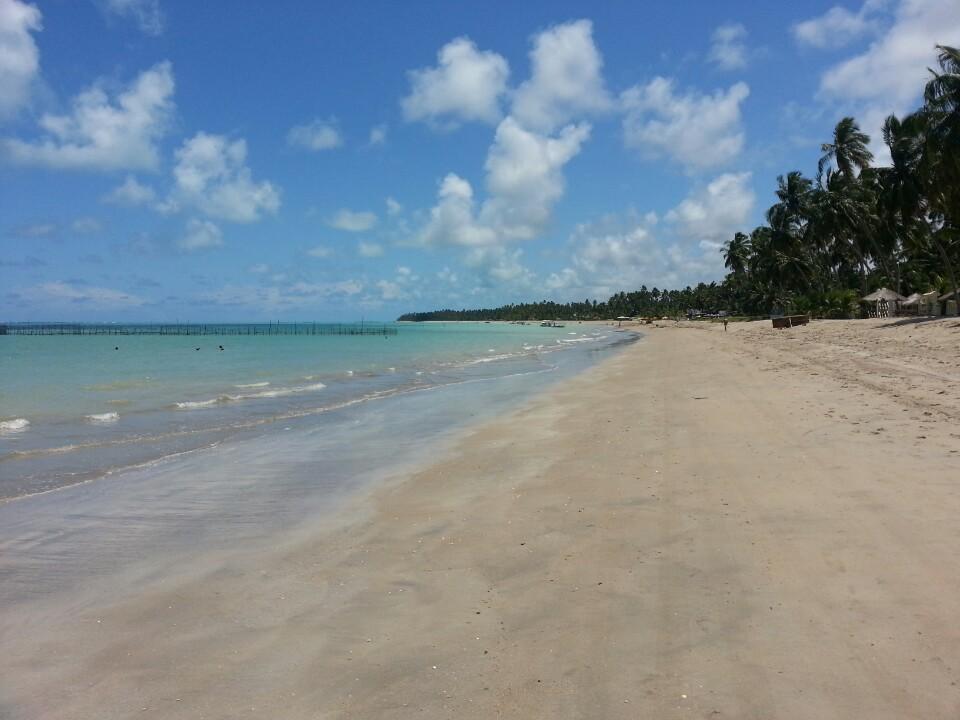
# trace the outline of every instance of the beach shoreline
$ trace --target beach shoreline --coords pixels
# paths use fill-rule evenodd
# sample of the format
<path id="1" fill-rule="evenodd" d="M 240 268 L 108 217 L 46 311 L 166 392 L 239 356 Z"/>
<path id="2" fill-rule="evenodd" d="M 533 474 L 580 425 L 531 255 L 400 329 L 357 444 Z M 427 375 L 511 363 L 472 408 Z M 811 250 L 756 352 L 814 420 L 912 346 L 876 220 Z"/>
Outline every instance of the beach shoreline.
<path id="1" fill-rule="evenodd" d="M 395 477 L 354 505 L 342 524 L 208 569 L 199 574 L 8 637 L 0 671 L 0 716 L 15 718 L 235 717 L 336 718 L 442 717 L 617 718 L 725 717 L 948 718 L 960 711 L 960 636 L 953 623 L 960 573 L 956 563 L 960 435 L 950 420 L 960 408 L 960 375 L 947 360 L 960 332 L 954 319 L 931 324 L 822 323 L 775 333 L 764 324 L 660 323 L 640 328 L 647 337 L 505 415 L 470 429 L 431 465 Z"/>

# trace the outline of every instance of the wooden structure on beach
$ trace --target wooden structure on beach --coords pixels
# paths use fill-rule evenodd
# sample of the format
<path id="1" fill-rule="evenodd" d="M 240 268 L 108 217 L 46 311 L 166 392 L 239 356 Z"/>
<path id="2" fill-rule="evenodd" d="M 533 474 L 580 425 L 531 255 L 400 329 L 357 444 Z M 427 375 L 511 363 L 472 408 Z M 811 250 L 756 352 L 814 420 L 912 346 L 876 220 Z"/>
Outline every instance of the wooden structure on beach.
<path id="1" fill-rule="evenodd" d="M 804 325 L 808 323 L 810 319 L 809 315 L 792 315 L 788 316 L 777 317 L 771 318 L 773 327 L 779 329 L 784 328 L 788 328 L 800 325 Z"/>
<path id="2" fill-rule="evenodd" d="M 16 323 L 0 324 L 0 335 L 29 335 L 36 336 L 59 335 L 116 335 L 199 336 L 249 336 L 262 335 L 266 336 L 293 335 L 339 336 L 375 335 L 379 336 L 396 335 L 399 331 L 394 325 L 362 323 L 355 324 L 303 323 L 278 323 L 225 324 L 97 324 L 45 323 Z"/>

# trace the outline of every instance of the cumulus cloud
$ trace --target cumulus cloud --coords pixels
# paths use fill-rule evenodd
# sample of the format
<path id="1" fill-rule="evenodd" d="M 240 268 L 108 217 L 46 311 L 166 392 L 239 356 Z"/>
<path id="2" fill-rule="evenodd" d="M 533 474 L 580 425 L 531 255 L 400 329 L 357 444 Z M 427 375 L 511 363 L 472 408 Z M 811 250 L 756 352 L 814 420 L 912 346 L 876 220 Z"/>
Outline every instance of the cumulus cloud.
<path id="1" fill-rule="evenodd" d="M 412 91 L 401 102 L 404 117 L 409 121 L 425 120 L 431 122 L 442 121 L 452 125 L 462 121 L 497 122 L 500 116 L 500 98 L 506 90 L 509 68 L 507 61 L 497 53 L 479 50 L 469 38 L 459 37 L 443 46 L 438 53 L 437 67 L 425 68 L 408 72 Z"/>
<path id="2" fill-rule="evenodd" d="M 227 137 L 199 132 L 184 143 L 175 153 L 176 163 L 174 169 L 175 187 L 166 207 L 173 210 L 186 206 L 195 208 L 212 217 L 235 222 L 246 223 L 258 220 L 263 213 L 275 213 L 281 204 L 279 190 L 269 181 L 255 182 L 246 164 L 247 148 L 244 139 L 230 141 Z"/>
<path id="3" fill-rule="evenodd" d="M 474 271 L 481 287 L 488 287 L 511 286 L 515 289 L 530 287 L 535 279 L 534 274 L 521 262 L 522 254 L 522 249 L 510 249 L 499 246 L 489 246 L 471 248 L 465 257 L 465 264 Z"/>
<path id="4" fill-rule="evenodd" d="M 718 249 L 723 242 L 745 226 L 754 207 L 756 198 L 750 184 L 751 172 L 735 174 L 722 174 L 703 187 L 698 189 L 667 213 L 664 220 L 673 224 L 678 235 L 682 238 L 699 242 L 706 249 Z"/>
<path id="5" fill-rule="evenodd" d="M 158 0 L 106 0 L 105 7 L 109 13 L 122 17 L 132 19 L 143 33 L 157 37 L 164 32 L 165 19 Z"/>
<path id="6" fill-rule="evenodd" d="M 925 83 L 929 78 L 928 68 L 934 66 L 936 61 L 935 43 L 960 46 L 960 3 L 937 0 L 900 0 L 894 13 L 892 23 L 870 45 L 867 50 L 830 67 L 821 78 L 820 99 L 839 105 L 842 111 L 856 114 L 864 130 L 874 138 L 874 146 L 881 149 L 880 132 L 884 118 L 891 113 L 902 114 L 911 111 L 919 101 Z"/>
<path id="7" fill-rule="evenodd" d="M 332 249 L 328 247 L 322 245 L 318 245 L 308 250 L 307 253 L 309 256 L 317 258 L 326 258 L 330 257 L 333 253 Z"/>
<path id="8" fill-rule="evenodd" d="M 747 36 L 747 29 L 740 23 L 728 23 L 720 26 L 713 32 L 711 45 L 708 55 L 708 60 L 722 70 L 736 70 L 746 67 L 748 51 L 744 41 Z"/>
<path id="9" fill-rule="evenodd" d="M 546 136 L 527 130 L 511 117 L 507 117 L 499 126 L 485 165 L 487 172 L 487 188 L 491 195 L 482 212 L 482 220 L 495 229 L 499 237 L 506 240 L 529 239 L 537 235 L 548 223 L 553 206 L 563 194 L 565 186 L 562 170 L 567 163 L 578 154 L 590 135 L 591 127 L 585 123 L 567 126 L 554 137 Z"/>
<path id="10" fill-rule="evenodd" d="M 352 232 L 363 232 L 371 229 L 378 223 L 378 218 L 375 213 L 367 211 L 356 212 L 348 209 L 341 209 L 328 222 L 329 226 L 342 230 Z"/>
<path id="11" fill-rule="evenodd" d="M 156 199 L 156 194 L 152 188 L 142 184 L 132 175 L 128 175 L 122 184 L 113 189 L 102 198 L 103 201 L 112 204 L 130 206 L 138 206 L 153 203 Z"/>
<path id="12" fill-rule="evenodd" d="M 380 257 L 384 254 L 384 250 L 383 246 L 377 243 L 365 242 L 361 241 L 357 247 L 358 254 L 366 258 Z"/>
<path id="13" fill-rule="evenodd" d="M 468 181 L 450 172 L 442 181 L 438 194 L 438 203 L 430 210 L 429 219 L 419 234 L 417 240 L 422 245 L 449 245 L 472 246 L 492 244 L 499 240 L 491 228 L 480 225 L 475 218 L 475 206 L 472 187 Z"/>
<path id="14" fill-rule="evenodd" d="M 188 221 L 185 234 L 180 238 L 177 244 L 184 251 L 190 252 L 224 246 L 221 229 L 211 221 L 205 220 L 192 219 Z"/>
<path id="15" fill-rule="evenodd" d="M 641 286 L 677 287 L 713 279 L 723 270 L 719 252 L 668 237 L 658 237 L 648 218 L 629 213 L 624 216 L 611 215 L 577 227 L 570 238 L 574 248 L 570 266 L 549 275 L 543 284 L 558 296 L 570 299 L 588 296 L 607 296 L 619 291 L 635 289 Z"/>
<path id="16" fill-rule="evenodd" d="M 440 186 L 437 205 L 431 209 L 429 219 L 419 235 L 419 242 L 426 245 L 443 244 L 473 247 L 530 239 L 542 231 L 549 221 L 553 205 L 562 196 L 564 189 L 563 168 L 580 150 L 590 133 L 589 124 L 567 126 L 555 137 L 544 136 L 525 129 L 511 117 L 507 117 L 499 126 L 486 161 L 488 198 L 479 209 L 475 205 L 473 189 L 469 182 L 453 173 L 447 175 Z"/>
<path id="17" fill-rule="evenodd" d="M 12 117 L 29 102 L 32 84 L 39 70 L 39 52 L 32 33 L 42 30 L 42 14 L 36 6 L 16 0 L 0 0 L 0 120 Z"/>
<path id="18" fill-rule="evenodd" d="M 817 48 L 840 48 L 879 30 L 879 22 L 875 13 L 888 4 L 887 0 L 866 0 L 858 12 L 852 12 L 843 6 L 834 6 L 822 15 L 795 24 L 790 28 L 795 39 L 799 44 Z"/>
<path id="19" fill-rule="evenodd" d="M 49 306 L 78 305 L 89 308 L 106 309 L 128 307 L 137 307 L 146 303 L 143 299 L 135 295 L 114 289 L 90 286 L 64 282 L 49 282 L 21 290 L 19 294 L 24 298 L 33 302 Z"/>
<path id="20" fill-rule="evenodd" d="M 677 92 L 671 79 L 657 77 L 644 86 L 635 86 L 622 93 L 621 100 L 626 113 L 623 122 L 624 138 L 628 146 L 642 149 L 654 155 L 667 155 L 690 171 L 698 171 L 725 164 L 738 156 L 744 145 L 740 105 L 749 96 L 749 88 L 744 82 L 738 82 L 725 91 L 720 89 L 712 94 L 702 94 L 695 90 L 684 93 Z"/>
<path id="21" fill-rule="evenodd" d="M 398 283 L 386 280 L 381 280 L 376 283 L 376 285 L 380 291 L 382 299 L 388 301 L 402 299 L 406 294 Z"/>
<path id="22" fill-rule="evenodd" d="M 14 162 L 63 169 L 117 170 L 122 169 L 154 169 L 159 161 L 156 143 L 165 132 L 173 109 L 174 81 L 170 62 L 163 62 L 142 73 L 130 87 L 112 98 L 99 83 L 81 93 L 72 101 L 72 112 L 68 115 L 44 114 L 39 123 L 47 135 L 34 143 L 17 139 L 5 139 L 4 144 L 7 153 Z"/>
<path id="23" fill-rule="evenodd" d="M 270 270 L 270 266 L 264 263 L 260 263 L 252 265 L 248 268 L 248 272 L 255 274 L 267 274 Z"/>
<path id="24" fill-rule="evenodd" d="M 534 36 L 530 57 L 532 68 L 531 77 L 519 86 L 513 96 L 511 114 L 524 125 L 545 132 L 550 132 L 574 118 L 611 109 L 613 104 L 605 88 L 602 72 L 603 60 L 593 41 L 591 22 L 586 19 L 555 26 Z"/>
<path id="25" fill-rule="evenodd" d="M 342 145 L 343 141 L 335 119 L 324 120 L 316 119 L 310 123 L 294 127 L 288 132 L 287 141 L 291 146 L 303 148 L 312 151 L 319 151 L 336 148 Z"/>

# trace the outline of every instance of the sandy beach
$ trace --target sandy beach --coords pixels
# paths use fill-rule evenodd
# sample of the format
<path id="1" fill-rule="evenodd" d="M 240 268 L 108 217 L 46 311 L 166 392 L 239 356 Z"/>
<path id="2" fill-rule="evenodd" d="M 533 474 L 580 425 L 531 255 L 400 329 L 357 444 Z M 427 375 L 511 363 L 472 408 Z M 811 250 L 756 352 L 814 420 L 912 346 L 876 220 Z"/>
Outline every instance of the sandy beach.
<path id="1" fill-rule="evenodd" d="M 363 497 L 337 524 L 254 555 L 231 557 L 181 579 L 163 578 L 114 600 L 38 616 L 32 625 L 7 629 L 0 660 L 0 717 L 13 719 L 214 718 L 901 718 L 960 717 L 960 487 L 960 370 L 957 365 L 960 320 L 822 322 L 778 332 L 765 323 L 643 326 L 643 340 L 504 417 L 472 429 L 435 463 Z"/>

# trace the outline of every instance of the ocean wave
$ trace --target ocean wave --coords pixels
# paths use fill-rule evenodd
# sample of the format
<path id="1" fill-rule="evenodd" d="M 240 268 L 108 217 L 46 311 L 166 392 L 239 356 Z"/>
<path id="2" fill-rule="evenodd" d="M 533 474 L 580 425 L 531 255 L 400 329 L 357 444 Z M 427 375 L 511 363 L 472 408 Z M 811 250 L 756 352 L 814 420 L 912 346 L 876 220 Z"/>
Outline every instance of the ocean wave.
<path id="1" fill-rule="evenodd" d="M 487 363 L 502 360 L 509 359 L 516 356 L 518 354 L 508 353 L 499 354 L 487 357 L 483 357 L 472 360 L 469 364 L 476 364 Z"/>
<path id="2" fill-rule="evenodd" d="M 566 344 L 588 342 L 595 342 L 602 338 L 596 337 L 578 337 L 580 338 L 566 339 L 557 339 L 556 342 Z"/>
<path id="3" fill-rule="evenodd" d="M 239 389 L 245 389 L 270 386 L 270 382 L 265 381 L 263 382 L 250 383 L 242 384 L 237 384 L 233 386 Z M 311 379 L 310 377 L 306 379 Z"/>
<path id="4" fill-rule="evenodd" d="M 273 389 L 253 393 L 233 394 L 226 394 L 204 400 L 192 401 L 182 401 L 174 403 L 174 407 L 181 409 L 196 409 L 207 408 L 228 403 L 254 399 L 258 399 L 282 397 L 302 393 L 319 391 L 327 386 L 320 382 L 307 385 Z"/>
<path id="5" fill-rule="evenodd" d="M 117 421 L 119 418 L 119 413 L 115 412 L 109 412 L 105 413 L 85 415 L 85 419 L 91 422 L 100 423 L 109 423 Z"/>
<path id="6" fill-rule="evenodd" d="M 25 430 L 30 424 L 29 420 L 22 418 L 17 418 L 9 420 L 0 421 L 0 433 L 17 432 Z"/>

